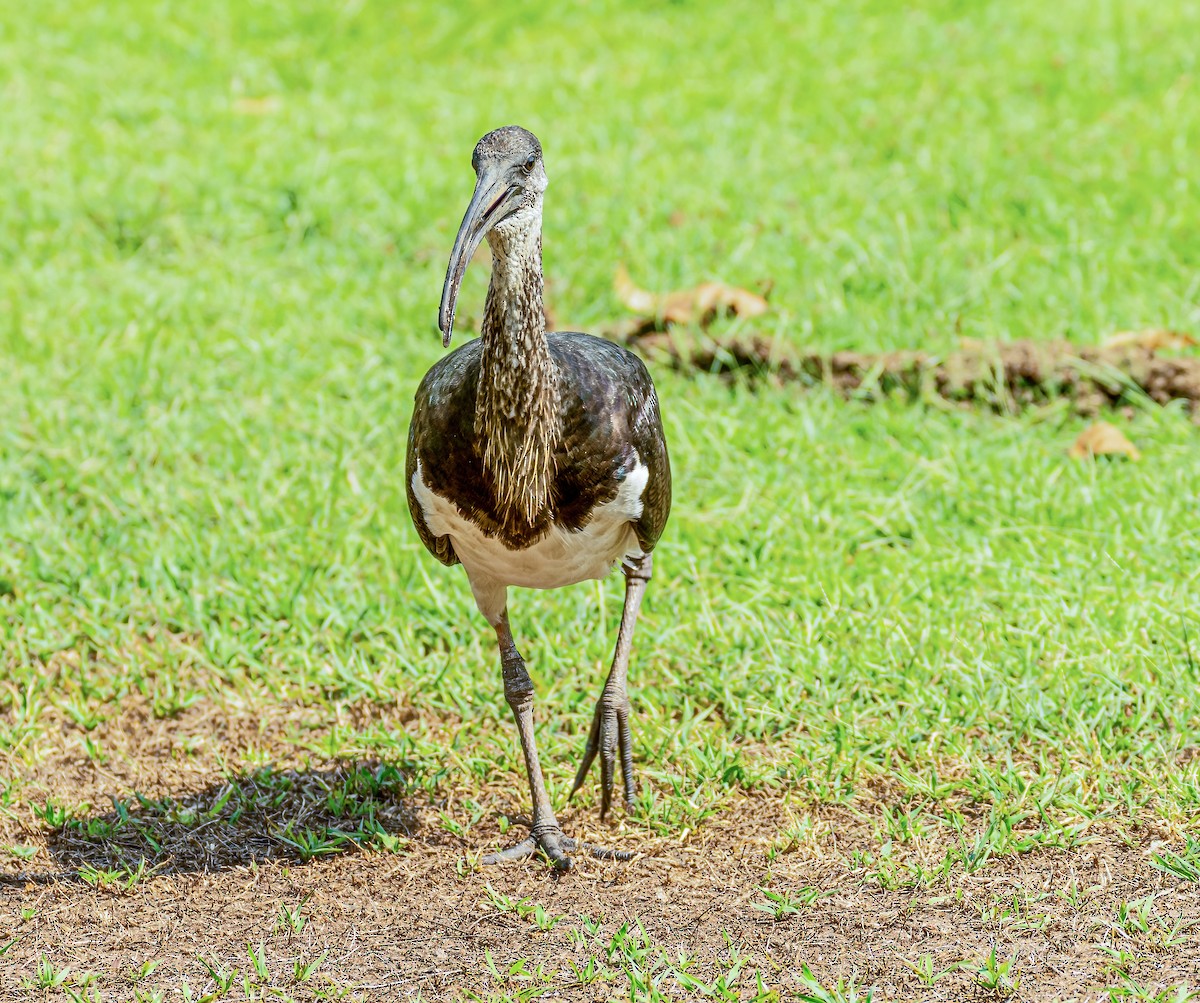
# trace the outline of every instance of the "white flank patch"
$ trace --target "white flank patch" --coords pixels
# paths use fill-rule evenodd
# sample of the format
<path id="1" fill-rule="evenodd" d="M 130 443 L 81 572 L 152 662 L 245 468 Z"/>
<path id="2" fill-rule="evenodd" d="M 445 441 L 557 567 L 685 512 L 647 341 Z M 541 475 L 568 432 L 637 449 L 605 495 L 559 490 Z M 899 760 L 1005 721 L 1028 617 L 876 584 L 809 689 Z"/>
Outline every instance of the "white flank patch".
<path id="1" fill-rule="evenodd" d="M 429 528 L 436 536 L 448 536 L 469 578 L 479 609 L 494 624 L 504 608 L 506 586 L 549 589 L 605 577 L 618 563 L 643 556 L 633 526 L 643 512 L 642 496 L 648 480 L 649 470 L 639 461 L 621 484 L 615 498 L 595 508 L 586 526 L 576 532 L 552 525 L 546 535 L 525 549 L 511 550 L 497 538 L 485 536 L 479 528 L 465 518 L 452 501 L 433 492 L 423 481 L 420 460 L 412 478 L 413 491 Z"/>

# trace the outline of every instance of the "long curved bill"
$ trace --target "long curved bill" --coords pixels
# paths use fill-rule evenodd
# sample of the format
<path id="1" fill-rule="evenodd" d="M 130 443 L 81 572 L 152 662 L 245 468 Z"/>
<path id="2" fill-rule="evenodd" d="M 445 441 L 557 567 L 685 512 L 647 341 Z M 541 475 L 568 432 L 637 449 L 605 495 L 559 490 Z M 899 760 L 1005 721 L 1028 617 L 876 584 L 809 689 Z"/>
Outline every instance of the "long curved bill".
<path id="1" fill-rule="evenodd" d="M 519 192 L 519 186 L 510 183 L 502 172 L 485 170 L 480 174 L 471 200 L 458 230 L 449 261 L 442 293 L 439 315 L 439 328 L 443 336 L 443 347 L 448 348 L 451 342 L 458 292 L 467 267 L 481 241 L 494 224 L 505 216 L 513 196 Z"/>

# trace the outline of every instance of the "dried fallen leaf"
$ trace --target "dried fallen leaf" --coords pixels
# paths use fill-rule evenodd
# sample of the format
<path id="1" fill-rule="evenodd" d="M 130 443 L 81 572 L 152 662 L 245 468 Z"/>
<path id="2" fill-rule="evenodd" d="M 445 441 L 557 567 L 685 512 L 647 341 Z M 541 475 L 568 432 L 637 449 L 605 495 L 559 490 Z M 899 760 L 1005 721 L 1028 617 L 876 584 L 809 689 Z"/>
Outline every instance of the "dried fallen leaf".
<path id="1" fill-rule="evenodd" d="M 236 114 L 262 116 L 275 113 L 283 106 L 280 98 L 276 96 L 266 96 L 262 97 L 239 97 L 233 101 L 233 110 Z"/>
<path id="2" fill-rule="evenodd" d="M 628 308 L 650 319 L 660 321 L 662 325 L 696 323 L 705 325 L 719 312 L 727 312 L 746 317 L 755 317 L 768 311 L 767 301 L 763 297 L 744 289 L 719 283 L 704 283 L 690 289 L 663 294 L 652 293 L 635 285 L 625 267 L 622 263 L 617 269 L 613 284 L 617 295 Z"/>
<path id="3" fill-rule="evenodd" d="M 1085 459 L 1101 455 L 1124 455 L 1134 461 L 1140 460 L 1140 452 L 1118 428 L 1107 422 L 1097 422 L 1090 425 L 1083 431 L 1069 450 L 1069 455 L 1076 459 Z"/>
<path id="4" fill-rule="evenodd" d="M 617 295 L 624 305 L 634 312 L 645 314 L 655 312 L 657 300 L 653 294 L 636 286 L 623 263 L 619 263 L 614 278 L 614 288 Z"/>
<path id="5" fill-rule="evenodd" d="M 1197 340 L 1187 333 L 1162 329 L 1146 329 L 1147 330 L 1117 332 L 1103 342 L 1104 348 L 1127 347 L 1138 347 L 1152 353 L 1165 349 L 1177 350 L 1194 347 L 1198 344 Z"/>

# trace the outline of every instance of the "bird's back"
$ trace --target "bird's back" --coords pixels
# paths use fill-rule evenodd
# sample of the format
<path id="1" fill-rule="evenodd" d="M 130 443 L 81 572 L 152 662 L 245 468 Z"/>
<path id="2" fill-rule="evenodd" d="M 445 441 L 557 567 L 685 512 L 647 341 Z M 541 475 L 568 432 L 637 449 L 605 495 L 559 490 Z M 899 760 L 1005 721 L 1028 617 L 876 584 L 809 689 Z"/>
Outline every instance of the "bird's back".
<path id="1" fill-rule="evenodd" d="M 622 483 L 639 464 L 648 469 L 640 516 L 633 525 L 640 548 L 648 553 L 657 542 L 669 514 L 671 491 L 669 462 L 654 385 L 643 363 L 629 351 L 607 340 L 576 332 L 549 333 L 547 344 L 558 374 L 560 438 L 555 449 L 553 486 L 548 507 L 533 524 L 501 513 L 483 463 L 484 445 L 475 431 L 476 400 L 482 357 L 482 341 L 470 341 L 431 367 L 417 391 L 408 444 L 406 479 L 410 511 L 424 545 L 446 565 L 459 562 L 449 538 L 432 532 L 412 486 L 419 461 L 423 486 L 443 498 L 452 500 L 464 517 L 514 550 L 524 549 L 545 536 L 552 525 L 568 531 L 582 530 L 597 507 L 615 499 Z"/>

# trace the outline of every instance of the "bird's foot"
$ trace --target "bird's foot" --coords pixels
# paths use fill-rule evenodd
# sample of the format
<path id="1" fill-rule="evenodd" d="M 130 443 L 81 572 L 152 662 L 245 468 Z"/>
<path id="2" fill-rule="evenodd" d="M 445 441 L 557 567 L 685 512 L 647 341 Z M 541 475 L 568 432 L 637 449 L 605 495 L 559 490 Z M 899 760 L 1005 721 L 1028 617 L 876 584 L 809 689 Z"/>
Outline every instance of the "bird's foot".
<path id="1" fill-rule="evenodd" d="M 631 860 L 634 854 L 629 851 L 613 850 L 582 843 L 564 835 L 558 826 L 536 832 L 512 847 L 486 855 L 480 860 L 483 865 L 491 865 L 528 858 L 540 850 L 550 863 L 558 870 L 570 870 L 573 862 L 568 854 L 573 852 L 586 853 L 601 859 Z"/>
<path id="2" fill-rule="evenodd" d="M 626 695 L 611 696 L 606 692 L 598 701 L 582 759 L 568 797 L 573 797 L 581 788 L 594 760 L 599 753 L 601 768 L 601 796 L 600 817 L 605 817 L 612 803 L 615 786 L 617 753 L 619 749 L 623 784 L 624 805 L 627 811 L 632 811 L 636 789 L 632 769 L 631 734 L 629 724 L 629 703 Z"/>

